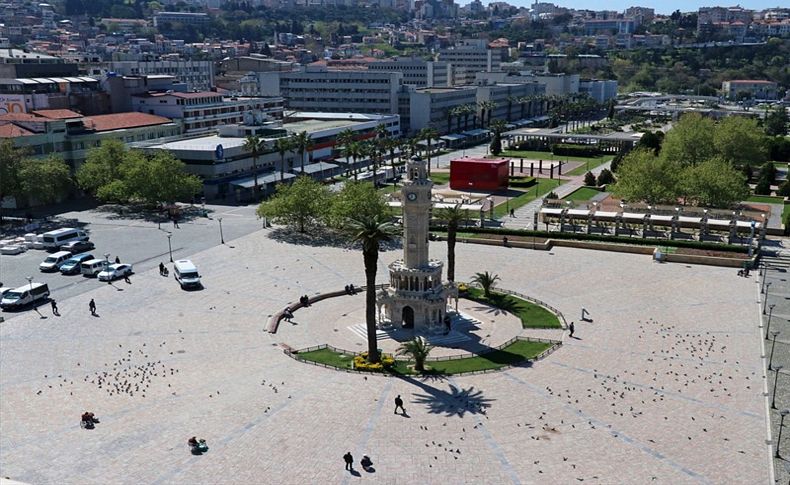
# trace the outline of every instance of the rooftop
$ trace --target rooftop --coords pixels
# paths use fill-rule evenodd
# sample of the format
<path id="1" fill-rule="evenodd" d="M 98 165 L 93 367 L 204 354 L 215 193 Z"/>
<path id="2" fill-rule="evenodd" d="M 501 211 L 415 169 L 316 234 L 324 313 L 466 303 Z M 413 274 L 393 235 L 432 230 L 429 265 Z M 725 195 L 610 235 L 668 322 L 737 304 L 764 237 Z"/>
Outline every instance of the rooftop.
<path id="1" fill-rule="evenodd" d="M 0 138 L 6 139 L 11 138 L 21 137 L 34 135 L 35 133 L 24 128 L 18 126 L 12 123 L 8 123 L 0 126 Z"/>
<path id="2" fill-rule="evenodd" d="M 33 111 L 33 114 L 42 117 L 50 119 L 61 119 L 80 118 L 84 115 L 67 109 L 48 109 L 46 110 L 39 110 Z"/>
<path id="3" fill-rule="evenodd" d="M 171 123 L 173 121 L 168 118 L 150 114 L 135 112 L 129 112 L 125 113 L 120 113 L 85 117 L 84 122 L 87 127 L 97 131 L 109 131 L 121 129 L 133 128 Z"/>

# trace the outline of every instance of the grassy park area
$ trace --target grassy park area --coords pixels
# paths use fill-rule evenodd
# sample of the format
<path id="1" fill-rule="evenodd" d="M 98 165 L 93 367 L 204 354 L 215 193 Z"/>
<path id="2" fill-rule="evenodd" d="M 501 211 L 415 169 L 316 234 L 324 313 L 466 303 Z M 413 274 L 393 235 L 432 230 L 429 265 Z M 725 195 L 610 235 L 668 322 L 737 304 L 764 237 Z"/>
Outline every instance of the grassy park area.
<path id="1" fill-rule="evenodd" d="M 429 369 L 426 373 L 448 375 L 471 372 L 496 369 L 517 364 L 536 357 L 552 346 L 551 343 L 518 340 L 505 347 L 468 358 L 427 362 L 426 364 Z M 319 363 L 341 369 L 352 369 L 353 355 L 336 351 L 326 348 L 297 354 L 298 359 Z M 391 371 L 396 374 L 414 374 L 411 361 L 396 361 Z"/>
<path id="2" fill-rule="evenodd" d="M 485 297 L 482 289 L 469 287 L 463 296 L 472 300 L 487 304 L 506 311 L 515 315 L 520 319 L 524 328 L 562 328 L 559 319 L 554 313 L 543 307 L 525 300 L 513 295 L 492 291 L 489 299 Z"/>
<path id="3" fill-rule="evenodd" d="M 534 187 L 524 191 L 517 191 L 521 194 L 509 199 L 506 203 L 501 203 L 494 208 L 494 217 L 499 218 L 507 215 L 510 208 L 517 209 L 537 198 L 544 195 L 553 190 L 564 182 L 556 179 L 537 179 Z"/>
<path id="4" fill-rule="evenodd" d="M 430 176 L 430 179 L 434 184 L 439 185 L 444 185 L 449 183 L 450 179 L 450 172 L 437 172 L 433 171 Z"/>
<path id="5" fill-rule="evenodd" d="M 558 160 L 580 162 L 584 164 L 566 173 L 566 175 L 582 175 L 588 171 L 597 167 L 613 158 L 611 154 L 607 154 L 591 157 L 587 157 L 555 155 L 551 152 L 541 151 L 517 150 L 507 150 L 501 153 L 501 157 L 517 158 L 521 158 L 533 160 Z"/>
<path id="6" fill-rule="evenodd" d="M 563 200 L 568 201 L 585 201 L 589 200 L 603 192 L 591 187 L 581 187 L 570 194 L 563 198 Z"/>

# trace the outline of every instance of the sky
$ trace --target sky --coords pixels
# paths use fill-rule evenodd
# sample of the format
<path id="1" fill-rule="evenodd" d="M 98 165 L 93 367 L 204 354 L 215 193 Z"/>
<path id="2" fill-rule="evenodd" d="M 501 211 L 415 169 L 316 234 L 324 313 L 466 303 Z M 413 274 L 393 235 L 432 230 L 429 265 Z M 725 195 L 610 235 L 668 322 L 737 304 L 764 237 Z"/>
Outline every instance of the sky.
<path id="1" fill-rule="evenodd" d="M 611 0 L 604 2 L 598 0 L 541 0 L 550 2 L 562 7 L 580 9 L 622 11 L 631 6 L 653 7 L 657 13 L 669 14 L 676 10 L 684 12 L 696 11 L 699 7 L 710 6 L 730 6 L 739 5 L 747 9 L 760 10 L 779 6 L 785 3 L 780 0 L 752 0 L 746 1 L 700 0 Z M 528 7 L 534 0 L 503 0 L 512 5 Z M 466 0 L 461 0 L 457 3 L 464 4 L 470 3 Z M 482 0 L 485 5 L 490 0 Z"/>

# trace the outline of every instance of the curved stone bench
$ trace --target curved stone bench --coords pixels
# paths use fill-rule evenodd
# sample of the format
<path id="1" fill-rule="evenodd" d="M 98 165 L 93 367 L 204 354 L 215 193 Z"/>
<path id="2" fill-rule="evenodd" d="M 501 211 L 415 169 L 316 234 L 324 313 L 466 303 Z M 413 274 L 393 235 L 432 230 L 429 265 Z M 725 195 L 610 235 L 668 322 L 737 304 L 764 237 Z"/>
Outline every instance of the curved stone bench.
<path id="1" fill-rule="evenodd" d="M 265 329 L 269 333 L 273 334 L 277 332 L 280 321 L 284 318 L 284 314 L 287 309 L 290 309 L 292 313 L 306 306 L 298 301 L 296 302 L 291 302 L 279 311 L 270 316 Z M 344 290 L 321 293 L 308 298 L 308 306 L 326 299 L 343 296 L 347 296 L 349 294 Z M 355 294 L 365 291 L 366 286 L 358 287 L 355 286 Z"/>

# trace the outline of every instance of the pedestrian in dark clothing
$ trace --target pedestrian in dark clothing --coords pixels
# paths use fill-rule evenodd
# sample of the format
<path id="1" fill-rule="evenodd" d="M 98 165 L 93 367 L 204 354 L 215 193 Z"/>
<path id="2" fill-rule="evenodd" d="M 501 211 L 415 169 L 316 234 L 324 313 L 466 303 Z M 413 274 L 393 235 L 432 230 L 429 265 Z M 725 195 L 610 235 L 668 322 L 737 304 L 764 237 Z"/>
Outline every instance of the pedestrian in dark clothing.
<path id="1" fill-rule="evenodd" d="M 56 301 L 53 299 L 50 300 L 53 315 L 58 316 L 59 316 L 59 313 Z"/>
<path id="2" fill-rule="evenodd" d="M 290 308 L 287 308 L 284 312 L 283 314 L 284 318 L 287 322 L 291 322 L 291 321 L 294 316 Z"/>
<path id="3" fill-rule="evenodd" d="M 400 396 L 399 394 L 395 399 L 395 407 L 394 414 L 398 414 L 396 413 L 399 407 L 404 415 L 406 412 L 404 407 L 403 406 L 403 401 Z"/>
<path id="4" fill-rule="evenodd" d="M 349 450 L 343 457 L 343 458 L 345 462 L 345 469 L 348 470 L 353 470 L 353 457 Z"/>
<path id="5" fill-rule="evenodd" d="M 503 236 L 502 240 L 503 242 L 503 244 L 506 248 L 508 245 L 508 240 L 507 236 Z"/>
<path id="6" fill-rule="evenodd" d="M 160 275 L 164 275 L 165 267 L 164 263 L 160 261 L 159 266 Z"/>
<path id="7" fill-rule="evenodd" d="M 96 305 L 94 299 L 91 299 L 89 303 L 89 309 L 91 313 L 92 317 L 96 315 Z"/>
<path id="8" fill-rule="evenodd" d="M 127 284 L 131 284 L 131 282 L 128 275 L 124 275 L 124 280 Z"/>
<path id="9" fill-rule="evenodd" d="M 569 326 L 570 334 L 570 335 L 568 336 L 573 337 L 575 329 L 574 322 L 571 322 Z"/>
<path id="10" fill-rule="evenodd" d="M 121 262 L 118 256 L 116 256 L 115 261 L 116 264 L 120 264 Z"/>
<path id="11" fill-rule="evenodd" d="M 510 211 L 510 216 L 511 218 L 516 216 L 514 214 L 514 209 L 511 208 Z"/>

